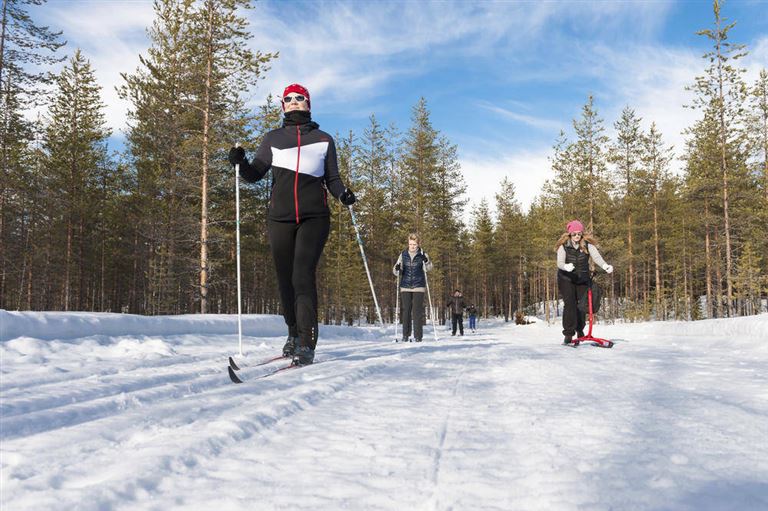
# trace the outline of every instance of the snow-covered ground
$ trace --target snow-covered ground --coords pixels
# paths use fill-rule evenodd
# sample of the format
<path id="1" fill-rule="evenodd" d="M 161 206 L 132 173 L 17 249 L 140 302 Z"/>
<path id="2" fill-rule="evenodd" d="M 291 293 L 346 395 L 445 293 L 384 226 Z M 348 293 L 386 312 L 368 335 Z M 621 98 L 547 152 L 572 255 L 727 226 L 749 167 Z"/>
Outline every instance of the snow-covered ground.
<path id="1" fill-rule="evenodd" d="M 625 339 L 612 349 L 563 347 L 558 326 L 481 322 L 479 332 L 459 339 L 440 329 L 440 340 L 415 344 L 391 343 L 392 329 L 321 326 L 316 365 L 255 379 L 283 362 L 254 368 L 256 362 L 279 353 L 286 327 L 275 316 L 248 316 L 244 322 L 243 385 L 233 385 L 226 374 L 227 357 L 237 351 L 236 319 L 232 316 L 144 317 L 114 314 L 0 312 L 1 414 L 0 507 L 5 510 L 380 510 L 768 510 L 768 315 L 736 319 L 595 326 L 596 336 Z"/>

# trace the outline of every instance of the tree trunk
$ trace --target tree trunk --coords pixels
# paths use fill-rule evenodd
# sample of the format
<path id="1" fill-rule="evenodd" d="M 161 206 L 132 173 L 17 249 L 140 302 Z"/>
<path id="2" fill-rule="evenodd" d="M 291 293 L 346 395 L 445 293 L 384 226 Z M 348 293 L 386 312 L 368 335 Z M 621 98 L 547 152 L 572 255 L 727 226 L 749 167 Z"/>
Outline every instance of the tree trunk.
<path id="1" fill-rule="evenodd" d="M 629 276 L 628 283 L 628 298 L 633 302 L 635 298 L 635 291 L 633 286 L 634 272 L 633 249 L 632 224 L 632 215 L 629 211 L 627 220 L 628 250 L 628 272 Z"/>
<path id="2" fill-rule="evenodd" d="M 210 123 L 211 97 L 213 62 L 213 28 L 214 6 L 209 2 L 207 7 L 209 16 L 208 21 L 206 42 L 207 42 L 206 67 L 203 120 L 202 159 L 201 192 L 201 213 L 200 240 L 201 244 L 200 253 L 200 314 L 206 314 L 208 310 L 208 166 Z"/>
<path id="3" fill-rule="evenodd" d="M 662 298 L 663 288 L 661 278 L 660 247 L 658 219 L 658 192 L 654 187 L 654 210 L 653 214 L 654 220 L 654 237 L 655 259 L 655 274 L 656 284 L 655 288 L 656 300 L 656 318 L 666 319 L 664 311 L 662 311 Z"/>
<path id="4" fill-rule="evenodd" d="M 710 231 L 708 210 L 708 206 L 705 201 L 705 276 L 706 284 L 707 306 L 707 319 L 710 319 L 714 317 L 712 276 L 713 272 L 712 263 L 711 248 Z"/>
<path id="5" fill-rule="evenodd" d="M 724 317 L 723 306 L 723 293 L 722 256 L 721 245 L 719 241 L 719 235 L 716 229 L 715 231 L 714 242 L 716 247 L 715 268 L 716 280 L 715 284 L 716 302 L 718 317 Z"/>
<path id="6" fill-rule="evenodd" d="M 724 79 L 723 74 L 721 52 L 721 42 L 719 38 L 716 43 L 717 55 L 717 71 L 718 87 L 719 109 L 721 162 L 720 160 L 722 174 L 723 188 L 723 208 L 726 260 L 727 313 L 729 317 L 733 317 L 733 307 L 732 256 L 729 213 L 728 178 L 727 151 L 727 137 L 725 119 Z M 717 19 L 717 24 L 718 34 L 720 31 L 720 17 L 718 14 Z"/>

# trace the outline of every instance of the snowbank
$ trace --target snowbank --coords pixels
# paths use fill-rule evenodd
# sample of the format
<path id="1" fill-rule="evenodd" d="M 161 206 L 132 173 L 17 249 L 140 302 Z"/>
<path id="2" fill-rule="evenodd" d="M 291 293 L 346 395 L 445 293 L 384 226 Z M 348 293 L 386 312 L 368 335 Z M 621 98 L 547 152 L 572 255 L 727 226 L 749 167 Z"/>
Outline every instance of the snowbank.
<path id="1" fill-rule="evenodd" d="M 237 333 L 237 316 L 222 314 L 159 316 L 147 316 L 113 313 L 67 312 L 21 312 L 0 310 L 0 342 L 5 342 L 18 337 L 28 337 L 41 340 L 63 340 L 94 336 L 167 336 L 192 334 L 207 335 L 228 335 Z M 281 316 L 271 315 L 242 315 L 243 335 L 263 337 L 285 336 L 286 327 Z M 330 336 L 348 334 L 352 331 L 363 334 L 364 338 L 373 339 L 376 329 L 321 325 L 320 330 Z"/>

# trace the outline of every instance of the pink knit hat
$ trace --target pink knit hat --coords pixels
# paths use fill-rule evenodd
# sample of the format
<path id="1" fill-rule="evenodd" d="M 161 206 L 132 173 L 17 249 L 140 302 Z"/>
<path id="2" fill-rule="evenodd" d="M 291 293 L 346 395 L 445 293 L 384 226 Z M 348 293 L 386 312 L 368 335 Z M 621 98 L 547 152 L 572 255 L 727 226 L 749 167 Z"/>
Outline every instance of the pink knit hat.
<path id="1" fill-rule="evenodd" d="M 569 233 L 580 232 L 584 233 L 584 227 L 582 223 L 580 221 L 576 220 L 571 220 L 567 225 L 567 232 Z"/>

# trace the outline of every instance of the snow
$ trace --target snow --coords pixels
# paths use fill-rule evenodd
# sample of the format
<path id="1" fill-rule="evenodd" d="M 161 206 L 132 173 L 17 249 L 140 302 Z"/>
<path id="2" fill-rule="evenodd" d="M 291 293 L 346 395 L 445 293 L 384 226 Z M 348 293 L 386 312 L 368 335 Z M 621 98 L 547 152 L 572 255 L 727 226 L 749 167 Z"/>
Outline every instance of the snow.
<path id="1" fill-rule="evenodd" d="M 437 343 L 428 324 L 424 343 L 392 343 L 393 328 L 321 326 L 316 365 L 255 379 L 285 362 L 254 366 L 280 352 L 286 329 L 277 316 L 244 317 L 244 358 L 237 354 L 236 317 L 227 315 L 146 317 L 119 314 L 0 312 L 0 430 L 0 506 L 4 510 L 275 510 L 765 510 L 768 502 L 768 315 L 694 322 L 659 322 L 595 326 L 595 336 L 620 340 L 613 349 L 562 347 L 559 325 L 517 325 L 481 320 L 478 332 L 455 338 L 441 326 Z M 245 384 L 233 385 L 226 374 L 227 356 L 236 355 Z"/>

